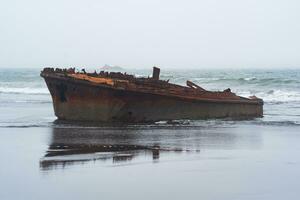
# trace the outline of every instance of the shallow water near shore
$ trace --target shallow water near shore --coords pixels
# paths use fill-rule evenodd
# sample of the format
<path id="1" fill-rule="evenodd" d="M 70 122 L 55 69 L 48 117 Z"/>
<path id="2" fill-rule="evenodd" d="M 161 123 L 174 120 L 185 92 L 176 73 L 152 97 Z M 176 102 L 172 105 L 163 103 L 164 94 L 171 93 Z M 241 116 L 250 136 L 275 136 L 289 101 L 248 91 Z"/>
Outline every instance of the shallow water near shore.
<path id="1" fill-rule="evenodd" d="M 38 75 L 38 69 L 25 72 L 10 69 L 0 73 L 0 154 L 1 158 L 0 169 L 0 199 L 8 200 L 13 199 L 207 199 L 299 199 L 300 161 L 300 105 L 298 81 L 300 71 L 277 71 L 263 72 L 239 71 L 232 73 L 209 71 L 183 74 L 175 71 L 168 71 L 161 77 L 180 84 L 185 79 L 190 79 L 209 89 L 221 90 L 228 85 L 238 94 L 253 94 L 265 97 L 264 118 L 248 120 L 179 120 L 171 123 L 163 121 L 151 124 L 127 124 L 74 123 L 57 121 L 54 115 L 50 96 L 42 80 Z M 134 71 L 135 74 L 147 75 L 148 71 Z M 282 95 L 275 99 L 278 94 Z"/>

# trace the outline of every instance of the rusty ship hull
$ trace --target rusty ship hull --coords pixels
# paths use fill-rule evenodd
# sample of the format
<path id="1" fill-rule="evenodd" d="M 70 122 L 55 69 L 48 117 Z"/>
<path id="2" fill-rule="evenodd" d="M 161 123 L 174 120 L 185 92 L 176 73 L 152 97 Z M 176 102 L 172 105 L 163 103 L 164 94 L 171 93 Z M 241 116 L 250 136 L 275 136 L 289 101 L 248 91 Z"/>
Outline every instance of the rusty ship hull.
<path id="1" fill-rule="evenodd" d="M 45 80 L 52 97 L 55 115 L 58 119 L 82 121 L 117 122 L 153 122 L 163 120 L 190 119 L 224 118 L 229 117 L 233 118 L 256 117 L 263 117 L 263 101 L 260 99 L 250 99 L 237 96 L 229 91 L 219 92 L 212 92 L 196 88 L 191 88 L 159 81 L 155 79 L 131 80 L 125 80 L 108 77 L 98 77 L 80 73 L 57 72 L 50 69 L 42 71 L 41 75 Z"/>

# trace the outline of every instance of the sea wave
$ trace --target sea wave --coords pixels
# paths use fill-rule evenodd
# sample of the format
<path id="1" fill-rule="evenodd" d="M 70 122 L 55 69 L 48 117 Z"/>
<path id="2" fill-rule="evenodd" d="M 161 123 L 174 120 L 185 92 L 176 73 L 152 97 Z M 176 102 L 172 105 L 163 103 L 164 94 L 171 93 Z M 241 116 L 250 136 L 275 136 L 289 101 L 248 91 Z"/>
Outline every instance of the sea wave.
<path id="1" fill-rule="evenodd" d="M 44 95 L 49 94 L 49 91 L 45 88 L 22 87 L 0 87 L 0 93 L 11 94 L 23 94 L 40 95 Z"/>
<path id="2" fill-rule="evenodd" d="M 206 128 L 214 128 L 212 129 L 219 128 L 229 128 L 241 125 L 271 126 L 293 126 L 300 127 L 300 121 L 284 120 L 275 120 L 271 121 L 267 120 L 234 120 L 230 119 L 216 120 L 211 120 L 180 120 L 185 123 L 178 123 L 178 121 L 171 121 L 167 122 L 163 121 L 147 124 L 126 124 L 126 127 L 124 124 L 112 123 L 113 124 L 107 123 L 102 123 L 104 124 L 98 123 L 70 122 L 58 123 L 55 121 L 49 122 L 51 121 L 46 121 L 38 123 L 31 122 L 25 123 L 19 123 L 17 122 L 13 124 L 11 123 L 0 123 L 0 128 L 32 128 L 49 127 L 56 128 L 75 129 L 73 128 L 82 129 L 117 129 L 123 128 L 130 129 L 137 129 L 135 128 L 144 129 L 185 129 L 194 130 Z"/>
<path id="3" fill-rule="evenodd" d="M 236 93 L 241 96 L 245 96 L 246 97 L 254 95 L 258 97 L 263 99 L 266 102 L 300 102 L 300 91 L 296 91 L 280 90 L 276 90 L 258 91 L 249 90 L 245 91 L 237 91 Z"/>
<path id="4" fill-rule="evenodd" d="M 14 103 L 19 104 L 17 103 L 22 104 L 22 103 L 26 104 L 48 104 L 52 103 L 51 99 L 47 100 L 39 100 L 41 99 L 35 100 L 37 99 L 31 100 L 6 100 L 0 99 L 0 103 L 2 104 L 1 106 L 6 104 L 10 104 Z"/>
<path id="5" fill-rule="evenodd" d="M 257 78 L 255 77 L 245 77 L 247 78 L 243 78 L 240 80 L 250 81 L 257 80 Z"/>
<path id="6" fill-rule="evenodd" d="M 219 84 L 238 85 L 242 84 L 243 85 L 252 85 L 268 87 L 284 86 L 289 85 L 293 85 L 300 84 L 300 82 L 298 79 L 278 78 L 266 78 L 251 76 L 247 77 L 199 77 L 191 78 L 192 81 L 194 81 L 199 84 L 205 84 L 209 83 L 210 84 L 214 84 L 218 85 Z M 178 77 L 174 79 L 175 83 L 186 79 L 185 77 Z"/>
<path id="7" fill-rule="evenodd" d="M 300 126 L 300 122 L 298 121 L 291 121 L 285 120 L 287 121 L 260 121 L 248 122 L 248 124 L 262 125 L 267 126 Z"/>

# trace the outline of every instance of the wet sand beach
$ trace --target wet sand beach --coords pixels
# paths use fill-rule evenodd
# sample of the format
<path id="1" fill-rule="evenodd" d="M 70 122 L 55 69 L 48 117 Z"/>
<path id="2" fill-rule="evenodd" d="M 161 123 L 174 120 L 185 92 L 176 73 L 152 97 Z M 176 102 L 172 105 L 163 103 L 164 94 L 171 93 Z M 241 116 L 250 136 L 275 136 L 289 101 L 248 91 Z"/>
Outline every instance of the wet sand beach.
<path id="1" fill-rule="evenodd" d="M 300 150 L 299 143 L 300 139 L 298 127 L 278 127 L 227 124 L 222 123 L 207 127 L 199 126 L 177 127 L 169 126 L 147 127 L 106 127 L 102 128 L 88 127 L 74 128 L 66 127 L 36 128 L 1 128 L 1 188 L 0 199 L 130 199 L 230 199 L 295 199 L 299 196 L 298 183 L 300 176 L 299 166 L 300 162 L 299 156 Z"/>

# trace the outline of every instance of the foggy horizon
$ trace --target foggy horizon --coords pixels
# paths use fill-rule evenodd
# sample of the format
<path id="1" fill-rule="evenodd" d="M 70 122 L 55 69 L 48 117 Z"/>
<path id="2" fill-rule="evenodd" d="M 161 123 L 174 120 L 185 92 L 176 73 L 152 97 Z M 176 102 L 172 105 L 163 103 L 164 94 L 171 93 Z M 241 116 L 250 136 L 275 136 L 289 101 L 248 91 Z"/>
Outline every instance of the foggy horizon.
<path id="1" fill-rule="evenodd" d="M 211 1 L 205 0 L 200 2 L 189 0 L 184 2 L 167 0 L 163 2 L 156 0 L 150 2 L 134 0 L 124 1 L 115 0 L 109 1 L 98 1 L 94 0 L 82 1 L 55 0 L 48 2 L 29 0 L 25 1 L 15 1 L 3 2 L 0 11 L 0 42 L 0 68 L 32 68 L 55 67 L 78 67 L 97 68 L 106 64 L 130 69 L 141 68 L 146 69 L 157 66 L 163 69 L 246 69 L 250 68 L 261 69 L 300 68 L 300 39 L 300 25 L 298 21 L 299 17 L 300 2 L 291 0 L 285 1 L 258 0 L 250 1 L 241 1 L 233 0 L 223 1 L 217 0 Z"/>

